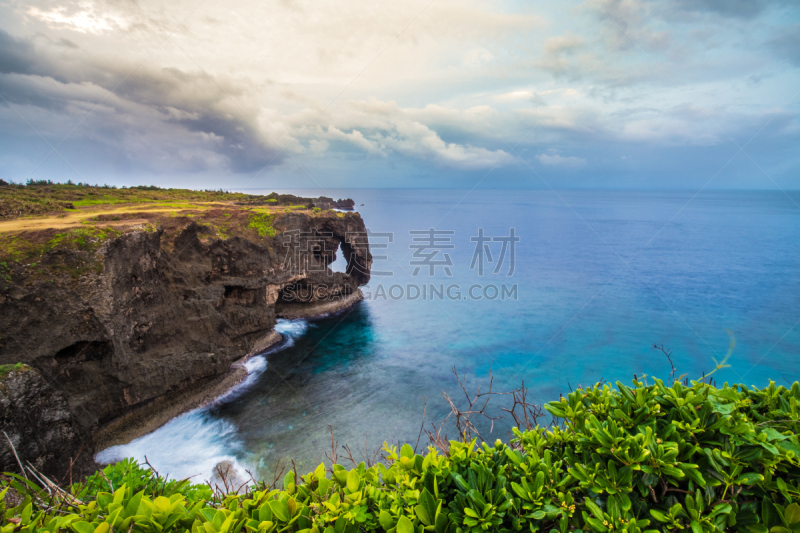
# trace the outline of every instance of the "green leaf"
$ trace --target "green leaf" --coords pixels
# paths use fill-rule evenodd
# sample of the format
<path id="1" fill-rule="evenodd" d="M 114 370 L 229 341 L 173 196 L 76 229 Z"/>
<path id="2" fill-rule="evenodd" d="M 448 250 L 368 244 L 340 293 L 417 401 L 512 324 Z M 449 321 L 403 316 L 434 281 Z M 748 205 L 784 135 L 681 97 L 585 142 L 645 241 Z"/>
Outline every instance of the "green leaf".
<path id="1" fill-rule="evenodd" d="M 437 511 L 437 502 L 431 493 L 426 488 L 421 491 L 418 507 L 422 507 L 429 520 L 425 523 L 426 526 L 430 525 L 434 525 Z"/>
<path id="2" fill-rule="evenodd" d="M 421 505 L 417 505 L 414 509 L 415 513 L 419 519 L 421 523 L 425 526 L 430 526 L 434 524 L 434 519 L 428 514 L 426 509 Z"/>
<path id="3" fill-rule="evenodd" d="M 790 438 L 790 436 L 782 434 L 773 428 L 766 428 L 760 433 L 766 434 L 769 441 L 784 440 Z"/>
<path id="4" fill-rule="evenodd" d="M 690 479 L 700 487 L 705 487 L 707 483 L 697 468 L 697 465 L 681 463 L 677 465 L 686 475 Z"/>
<path id="5" fill-rule="evenodd" d="M 414 451 L 412 447 L 408 444 L 406 442 L 401 448 L 401 449 L 400 453 L 401 457 L 412 458 L 414 457 Z"/>
<path id="6" fill-rule="evenodd" d="M 349 470 L 347 477 L 347 490 L 351 493 L 358 491 L 361 479 L 357 470 Z"/>
<path id="7" fill-rule="evenodd" d="M 319 480 L 320 479 L 326 478 L 327 474 L 327 472 L 324 463 L 320 463 L 316 469 L 315 468 L 314 475 L 315 479 Z"/>
<path id="8" fill-rule="evenodd" d="M 793 503 L 786 507 L 784 515 L 786 521 L 790 526 L 796 523 L 800 522 L 800 507 L 797 503 Z"/>
<path id="9" fill-rule="evenodd" d="M 716 400 L 717 399 L 709 399 L 712 406 L 712 410 L 716 413 L 724 415 L 731 415 L 736 408 L 736 404 L 732 403 L 722 403 Z"/>
<path id="10" fill-rule="evenodd" d="M 735 484 L 744 485 L 752 485 L 764 481 L 763 475 L 755 473 L 746 473 L 737 478 L 734 482 Z"/>
<path id="11" fill-rule="evenodd" d="M 396 533 L 415 533 L 413 525 L 411 521 L 407 517 L 403 516 L 398 520 L 396 531 Z"/>
<path id="12" fill-rule="evenodd" d="M 599 506 L 595 502 L 586 497 L 585 504 L 594 516 L 602 521 L 604 518 L 603 513 Z"/>
<path id="13" fill-rule="evenodd" d="M 458 489 L 464 492 L 471 490 L 468 484 L 461 475 L 455 472 L 451 472 L 451 476 L 455 483 Z"/>
<path id="14" fill-rule="evenodd" d="M 288 522 L 290 517 L 289 512 L 287 505 L 283 502 L 279 500 L 272 500 L 268 502 L 273 513 L 274 517 L 283 522 Z"/>
<path id="15" fill-rule="evenodd" d="M 385 510 L 381 510 L 379 517 L 379 522 L 383 528 L 387 531 L 391 529 L 395 526 L 395 522 L 391 515 Z"/>
<path id="16" fill-rule="evenodd" d="M 273 513 L 269 503 L 264 503 L 259 509 L 258 517 L 260 522 L 272 521 L 273 517 Z"/>
<path id="17" fill-rule="evenodd" d="M 76 522 L 70 525 L 77 533 L 94 533 L 95 528 L 91 524 L 87 522 Z"/>
<path id="18" fill-rule="evenodd" d="M 800 457 L 800 446 L 788 440 L 778 442 L 778 447 L 786 452 L 790 451 L 793 452 L 795 457 Z"/>

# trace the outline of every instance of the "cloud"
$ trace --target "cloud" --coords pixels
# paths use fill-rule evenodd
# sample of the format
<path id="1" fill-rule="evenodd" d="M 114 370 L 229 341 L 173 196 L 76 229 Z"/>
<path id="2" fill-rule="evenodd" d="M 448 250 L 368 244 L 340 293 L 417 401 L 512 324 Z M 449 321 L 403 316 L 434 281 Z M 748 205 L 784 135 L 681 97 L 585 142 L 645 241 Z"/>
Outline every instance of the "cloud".
<path id="1" fill-rule="evenodd" d="M 35 59 L 35 53 L 32 46 L 28 41 L 14 38 L 5 31 L 0 30 L 0 73 L 16 73 L 27 74 L 31 72 L 32 66 Z"/>
<path id="2" fill-rule="evenodd" d="M 574 169 L 582 167 L 586 165 L 586 160 L 575 156 L 562 156 L 557 153 L 543 153 L 536 156 L 542 165 Z"/>
<path id="3" fill-rule="evenodd" d="M 100 13 L 91 2 L 81 2 L 76 6 L 61 5 L 45 12 L 34 5 L 27 10 L 28 16 L 44 21 L 50 28 L 64 28 L 83 33 L 93 33 L 98 34 L 116 31 L 123 31 L 128 29 L 130 25 L 128 20 L 112 12 Z"/>
<path id="4" fill-rule="evenodd" d="M 444 142 L 439 135 L 426 126 L 417 122 L 406 121 L 398 123 L 395 132 L 386 136 L 381 136 L 381 142 L 399 153 L 415 157 L 430 159 L 438 163 L 459 168 L 472 169 L 488 168 L 513 162 L 513 158 L 503 150 L 489 150 L 484 148 Z"/>
<path id="5" fill-rule="evenodd" d="M 537 65 L 541 68 L 555 75 L 559 75 L 566 74 L 574 70 L 578 62 L 575 57 L 576 53 L 585 46 L 585 41 L 576 35 L 568 33 L 546 39 L 543 48 L 543 54 Z"/>
<path id="6" fill-rule="evenodd" d="M 729 17 L 748 19 L 759 15 L 770 6 L 776 6 L 788 3 L 783 0 L 678 0 L 672 8 L 676 11 L 691 11 L 711 13 Z"/>
<path id="7" fill-rule="evenodd" d="M 157 175 L 249 173 L 298 165 L 332 176 L 375 175 L 395 183 L 378 169 L 413 169 L 414 175 L 458 175 L 503 165 L 508 176 L 521 168 L 518 157 L 531 157 L 536 164 L 575 169 L 591 160 L 594 172 L 615 159 L 605 153 L 624 154 L 646 149 L 652 160 L 669 160 L 673 150 L 720 146 L 750 130 L 789 98 L 800 77 L 795 4 L 781 0 L 673 0 L 588 0 L 576 8 L 553 4 L 498 3 L 485 0 L 412 0 L 375 7 L 358 0 L 241 0 L 234 12 L 220 2 L 121 3 L 115 0 L 10 0 L 0 6 L 0 90 L 15 112 L 0 102 L 0 162 L 0 175 L 27 158 L 32 168 L 48 150 L 15 111 L 54 145 L 69 134 L 60 150 L 81 173 L 102 159 L 102 172 Z M 782 111 L 764 132 L 781 147 L 798 138 L 797 119 L 792 108 Z"/>
<path id="8" fill-rule="evenodd" d="M 768 47 L 779 57 L 787 61 L 795 66 L 800 66 L 800 24 L 793 24 L 782 29 L 768 41 Z"/>
<path id="9" fill-rule="evenodd" d="M 360 131 L 353 129 L 350 133 L 346 133 L 340 130 L 335 126 L 332 125 L 327 127 L 327 138 L 334 140 L 344 141 L 369 153 L 382 155 L 386 153 L 378 142 L 367 140 Z"/>
<path id="10" fill-rule="evenodd" d="M 323 137 L 327 140 L 343 142 L 368 154 L 384 157 L 395 154 L 448 167 L 466 169 L 478 169 L 515 163 L 516 159 L 502 150 L 493 150 L 467 143 L 446 142 L 434 128 L 459 132 L 476 130 L 496 113 L 488 106 L 478 106 L 462 110 L 437 106 L 427 106 L 422 109 L 402 108 L 394 102 L 372 99 L 367 101 L 353 101 L 325 117 L 330 124 L 325 128 L 318 128 L 307 135 L 314 137 Z"/>
<path id="11" fill-rule="evenodd" d="M 117 158 L 126 162 L 125 166 L 156 169 L 161 166 L 193 172 L 212 169 L 229 169 L 235 172 L 250 172 L 281 161 L 277 145 L 251 119 L 259 113 L 253 104 L 233 102 L 230 96 L 243 96 L 235 80 L 212 81 L 203 72 L 108 61 L 93 56 L 82 50 L 64 49 L 52 43 L 35 46 L 31 40 L 16 39 L 0 29 L 0 91 L 8 103 L 20 106 L 33 106 L 49 110 L 59 115 L 58 119 L 77 124 L 86 119 L 86 126 L 71 134 L 73 142 L 82 139 L 100 143 L 105 151 L 118 152 Z M 104 132 L 101 136 L 87 128 L 92 124 Z M 169 131 L 168 152 L 164 150 L 164 134 Z M 49 125 L 38 123 L 31 126 L 47 131 Z M 80 61 L 81 69 L 72 68 L 75 61 Z"/>

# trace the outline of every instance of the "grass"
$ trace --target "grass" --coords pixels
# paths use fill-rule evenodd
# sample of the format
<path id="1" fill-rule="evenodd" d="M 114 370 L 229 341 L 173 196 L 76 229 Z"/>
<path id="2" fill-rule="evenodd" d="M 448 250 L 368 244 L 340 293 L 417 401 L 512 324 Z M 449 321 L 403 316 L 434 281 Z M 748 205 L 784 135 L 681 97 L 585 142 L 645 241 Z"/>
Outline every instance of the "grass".
<path id="1" fill-rule="evenodd" d="M 273 237 L 277 235 L 277 231 L 272 225 L 274 219 L 274 215 L 263 213 L 254 213 L 250 215 L 248 227 L 256 230 L 256 231 L 260 237 Z"/>
<path id="2" fill-rule="evenodd" d="M 25 365 L 22 363 L 17 363 L 15 364 L 8 364 L 0 365 L 0 379 L 5 378 L 10 372 L 15 371 L 19 371 L 25 369 Z"/>
<path id="3" fill-rule="evenodd" d="M 120 188 L 91 186 L 80 184 L 60 184 L 45 182 L 31 182 L 27 185 L 14 184 L 0 188 L 0 218 L 13 218 L 39 214 L 52 211 L 102 205 L 160 203 L 210 202 L 229 201 L 247 201 L 251 202 L 255 199 L 266 202 L 268 197 L 221 191 L 197 191 L 185 189 L 163 189 L 155 187 L 142 187 Z"/>
<path id="4" fill-rule="evenodd" d="M 62 184 L 45 181 L 29 181 L 27 185 L 15 184 L 0 187 L 0 219 L 11 219 L 32 216 L 37 216 L 47 213 L 99 206 L 111 206 L 123 204 L 159 204 L 163 207 L 181 209 L 196 207 L 200 204 L 218 203 L 222 202 L 253 206 L 263 205 L 272 206 L 286 206 L 292 209 L 306 209 L 313 206 L 313 200 L 289 195 L 279 195 L 275 193 L 268 195 L 253 195 L 235 192 L 206 190 L 202 191 L 185 189 L 161 188 L 153 186 L 140 186 L 125 188 L 68 183 Z"/>
<path id="5" fill-rule="evenodd" d="M 211 229 L 201 240 L 224 239 L 239 236 L 256 241 L 275 237 L 278 232 L 273 225 L 276 217 L 296 211 L 303 211 L 314 216 L 330 216 L 330 211 L 313 208 L 313 200 L 290 195 L 251 195 L 221 191 L 197 191 L 182 189 L 163 189 L 151 186 L 121 188 L 42 182 L 30 182 L 26 185 L 13 184 L 0 187 L 0 288 L 19 282 L 30 283 L 36 278 L 50 279 L 66 272 L 74 279 L 91 272 L 102 273 L 102 260 L 94 253 L 107 241 L 129 231 L 163 229 L 165 238 L 162 245 L 166 251 L 171 247 L 171 237 L 192 221 Z M 47 252 L 68 251 L 72 253 L 53 255 Z"/>

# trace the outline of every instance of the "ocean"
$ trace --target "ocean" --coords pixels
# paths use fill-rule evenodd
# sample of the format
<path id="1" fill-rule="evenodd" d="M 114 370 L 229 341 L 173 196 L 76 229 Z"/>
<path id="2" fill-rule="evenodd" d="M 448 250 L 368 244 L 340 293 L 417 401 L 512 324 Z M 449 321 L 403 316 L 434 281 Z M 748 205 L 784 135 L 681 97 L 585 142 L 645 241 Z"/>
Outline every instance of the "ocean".
<path id="1" fill-rule="evenodd" d="M 353 198 L 370 231 L 375 259 L 365 300 L 343 313 L 315 320 L 280 321 L 284 343 L 248 363 L 251 373 L 245 383 L 212 405 L 188 413 L 132 443 L 102 451 L 97 460 L 145 456 L 163 474 L 209 480 L 214 463 L 226 459 L 264 479 L 295 461 L 298 472 L 309 471 L 331 454 L 331 432 L 341 461 L 345 444 L 357 461 L 371 458 L 383 442 L 427 445 L 426 431 L 441 423 L 450 411 L 443 392 L 462 410 L 468 405 L 455 368 L 467 393 L 508 391 L 526 385 L 531 403 L 549 402 L 583 384 L 629 382 L 635 374 L 668 379 L 671 374 L 697 380 L 727 357 L 728 366 L 712 374 L 718 386 L 725 382 L 765 386 L 770 379 L 784 386 L 798 379 L 800 363 L 800 194 L 768 191 L 596 191 L 355 189 L 278 191 L 303 195 Z M 509 395 L 492 396 L 486 413 L 497 420 L 480 419 L 478 429 L 485 440 L 507 439 L 512 420 L 503 409 L 512 406 Z M 441 429 L 453 439 L 456 434 L 450 419 Z M 670 353 L 671 362 L 654 344 Z"/>

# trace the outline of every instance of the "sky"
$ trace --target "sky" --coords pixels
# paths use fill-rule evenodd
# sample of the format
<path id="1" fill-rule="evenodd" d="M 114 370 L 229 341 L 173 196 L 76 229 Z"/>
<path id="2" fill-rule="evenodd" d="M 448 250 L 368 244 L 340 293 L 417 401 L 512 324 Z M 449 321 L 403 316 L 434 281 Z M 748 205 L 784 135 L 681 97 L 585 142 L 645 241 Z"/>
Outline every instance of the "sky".
<path id="1" fill-rule="evenodd" d="M 459 187 L 517 188 L 649 188 L 800 189 L 800 4 L 794 0 L 600 0 L 544 2 L 461 0 L 237 0 L 111 0 L 105 1 L 7 0 L 0 4 L 0 178 L 21 182 L 44 179 L 119 185 L 149 184 L 197 188 Z"/>

